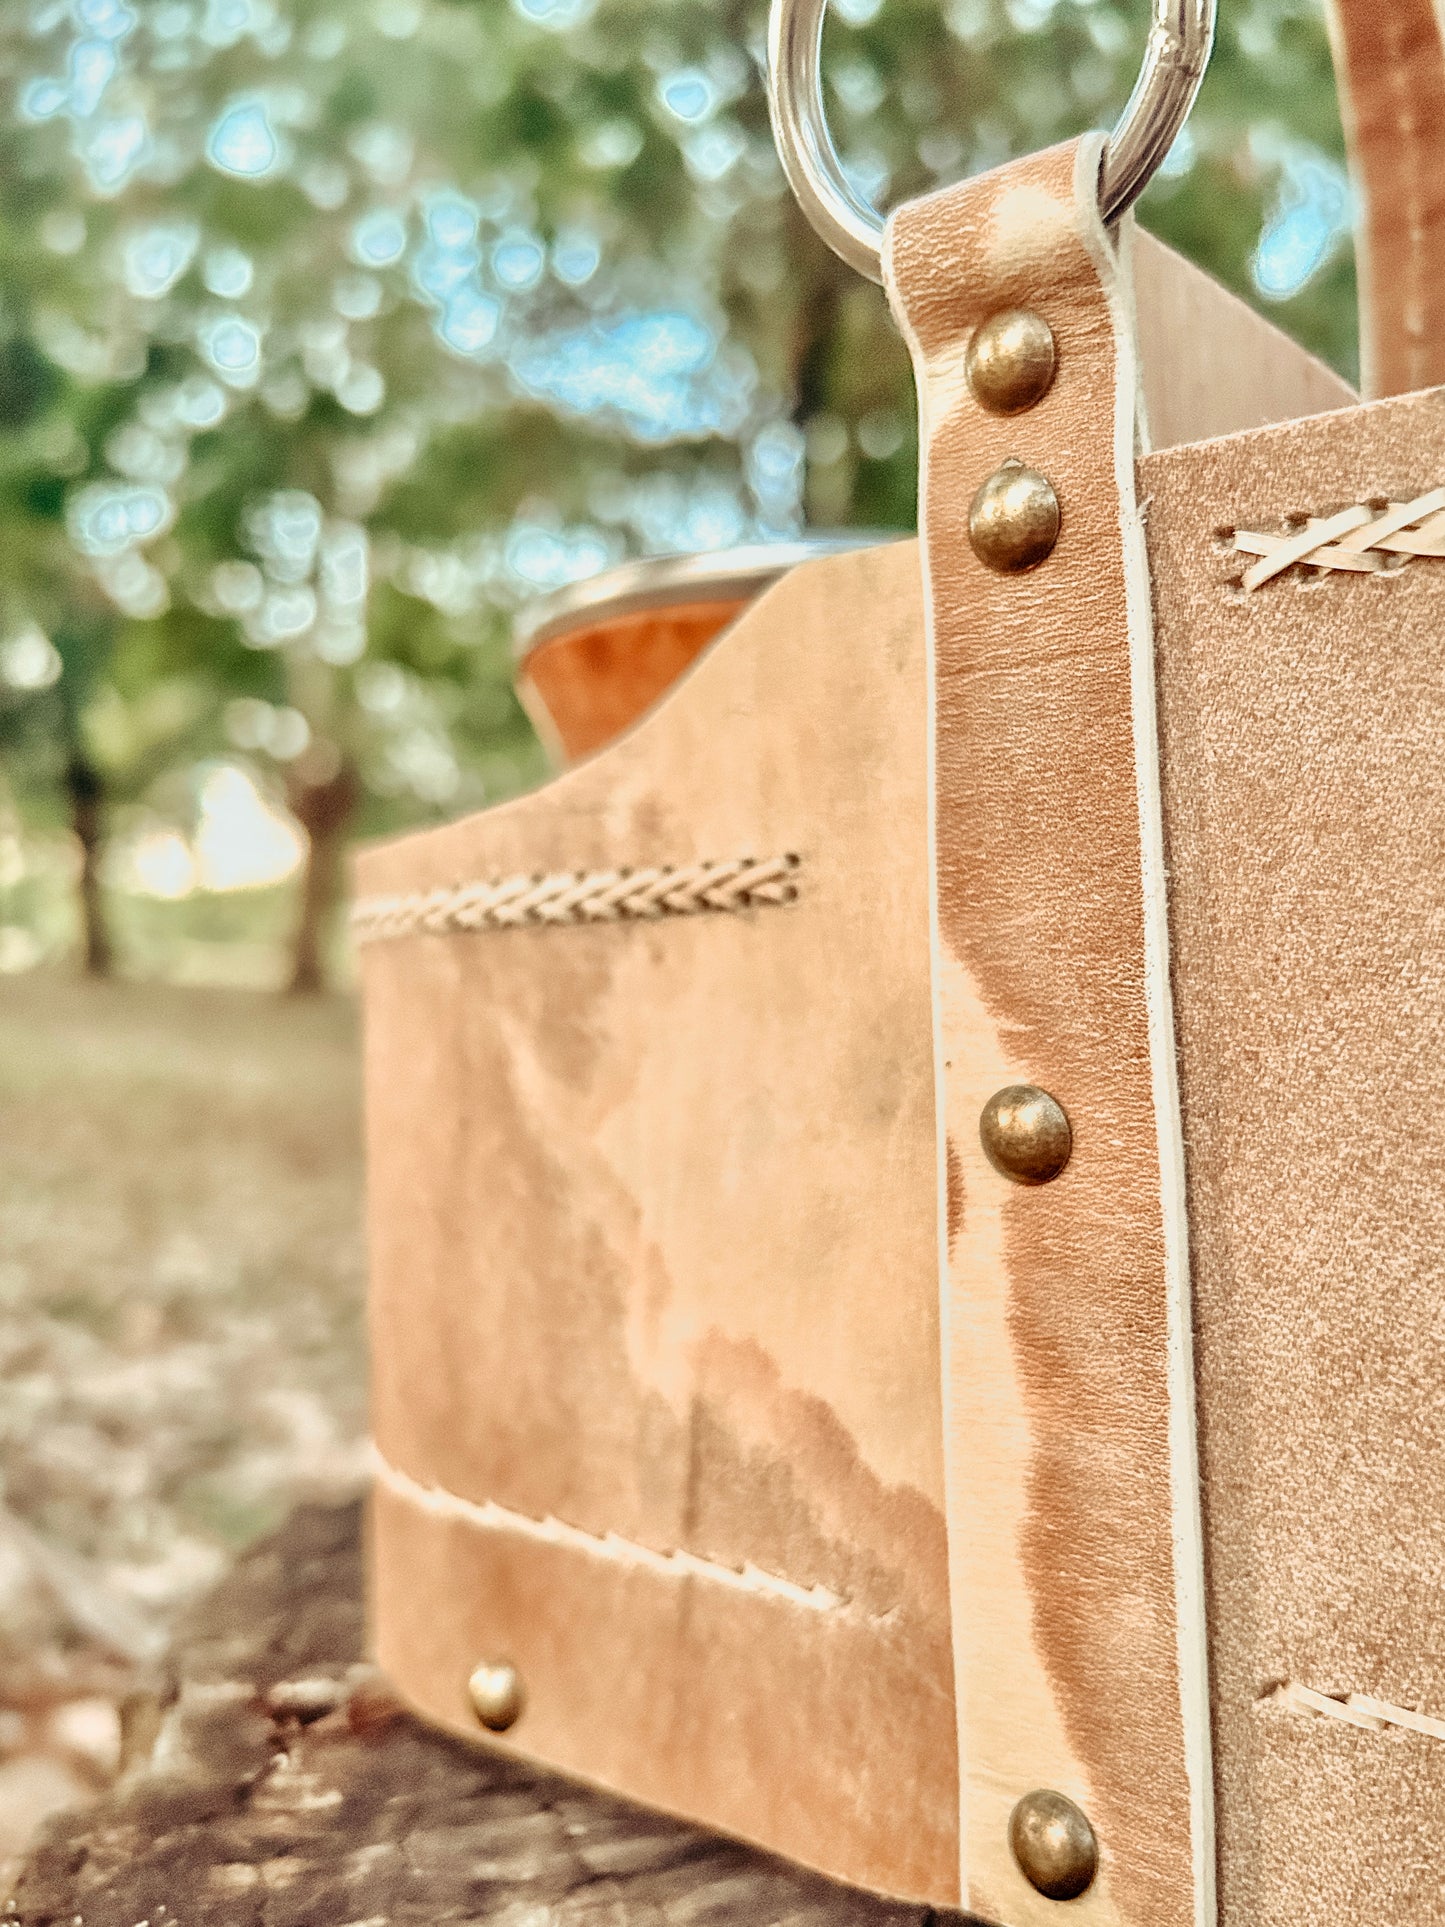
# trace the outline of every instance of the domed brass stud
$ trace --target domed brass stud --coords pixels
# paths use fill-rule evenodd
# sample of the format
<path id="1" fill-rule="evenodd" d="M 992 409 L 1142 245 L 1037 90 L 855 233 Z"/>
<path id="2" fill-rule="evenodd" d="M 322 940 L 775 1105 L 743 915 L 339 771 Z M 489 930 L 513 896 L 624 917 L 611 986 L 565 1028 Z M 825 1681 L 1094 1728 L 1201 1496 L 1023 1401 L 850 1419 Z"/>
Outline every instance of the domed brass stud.
<path id="1" fill-rule="evenodd" d="M 1086 1816 L 1076 1804 L 1058 1792 L 1041 1789 L 1024 1796 L 1013 1809 L 1008 1826 L 1009 1845 L 1019 1868 L 1031 1885 L 1046 1898 L 1063 1901 L 1079 1897 L 1093 1883 L 1098 1867 L 1098 1841 Z"/>
<path id="2" fill-rule="evenodd" d="M 979 561 L 997 573 L 1017 573 L 1036 567 L 1050 555 L 1058 540 L 1062 513 L 1056 492 L 1046 477 L 1016 461 L 1009 461 L 987 479 L 977 491 L 969 511 L 968 531 L 972 548 Z"/>
<path id="3" fill-rule="evenodd" d="M 515 1723 L 523 1711 L 526 1696 L 523 1680 L 515 1666 L 504 1660 L 479 1663 L 468 1679 L 468 1694 L 477 1718 L 483 1726 L 494 1732 L 504 1732 Z"/>
<path id="4" fill-rule="evenodd" d="M 983 409 L 1002 416 L 1020 413 L 1036 405 L 1051 388 L 1057 365 L 1056 341 L 1048 323 L 1034 311 L 1015 308 L 999 312 L 982 323 L 975 331 L 966 354 L 966 376 L 973 395 Z"/>
<path id="5" fill-rule="evenodd" d="M 1036 1086 L 1020 1084 L 1002 1088 L 989 1099 L 980 1117 L 980 1134 L 983 1148 L 991 1164 L 1003 1175 L 1020 1184 L 1041 1185 L 1058 1176 L 1068 1162 L 1072 1148 L 1072 1131 L 1066 1112 L 1050 1094 Z"/>

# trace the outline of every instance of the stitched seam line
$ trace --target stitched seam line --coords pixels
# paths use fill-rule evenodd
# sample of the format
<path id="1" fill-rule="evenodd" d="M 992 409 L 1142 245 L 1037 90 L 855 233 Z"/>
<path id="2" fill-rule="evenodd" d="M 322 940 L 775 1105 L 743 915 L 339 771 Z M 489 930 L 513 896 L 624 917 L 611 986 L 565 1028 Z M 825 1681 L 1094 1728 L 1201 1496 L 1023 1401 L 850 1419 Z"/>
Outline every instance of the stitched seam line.
<path id="1" fill-rule="evenodd" d="M 763 859 L 749 857 L 652 868 L 526 875 L 464 883 L 423 893 L 363 899 L 352 908 L 351 925 L 358 942 L 370 942 L 418 934 L 446 935 L 531 927 L 615 923 L 711 913 L 736 913 L 755 908 L 788 905 L 797 900 L 800 857 L 790 853 Z"/>
<path id="2" fill-rule="evenodd" d="M 1393 556 L 1401 558 L 1392 573 L 1417 558 L 1445 558 L 1445 488 L 1436 488 L 1406 503 L 1392 503 L 1383 513 L 1367 505 L 1354 505 L 1325 518 L 1310 517 L 1304 528 L 1282 534 L 1235 530 L 1232 544 L 1236 552 L 1258 557 L 1242 578 L 1245 591 L 1254 591 L 1297 564 L 1312 568 L 1378 574 L 1387 569 Z"/>
<path id="3" fill-rule="evenodd" d="M 1390 1728 L 1409 1730 L 1432 1738 L 1445 1740 L 1445 1720 L 1393 1705 L 1368 1695 L 1352 1692 L 1342 1698 L 1324 1694 L 1295 1681 L 1278 1689 L 1273 1698 L 1288 1711 L 1322 1715 L 1364 1730 L 1377 1733 Z"/>
<path id="4" fill-rule="evenodd" d="M 440 1519 L 457 1521 L 483 1531 L 513 1535 L 617 1565 L 647 1570 L 669 1579 L 697 1579 L 757 1597 L 776 1599 L 815 1613 L 830 1613 L 848 1606 L 849 1600 L 821 1585 L 802 1586 L 749 1564 L 736 1568 L 681 1550 L 662 1552 L 616 1534 L 596 1535 L 549 1516 L 533 1517 L 490 1500 L 479 1504 L 436 1486 L 422 1484 L 391 1464 L 373 1443 L 371 1453 L 374 1477 L 394 1496 Z"/>

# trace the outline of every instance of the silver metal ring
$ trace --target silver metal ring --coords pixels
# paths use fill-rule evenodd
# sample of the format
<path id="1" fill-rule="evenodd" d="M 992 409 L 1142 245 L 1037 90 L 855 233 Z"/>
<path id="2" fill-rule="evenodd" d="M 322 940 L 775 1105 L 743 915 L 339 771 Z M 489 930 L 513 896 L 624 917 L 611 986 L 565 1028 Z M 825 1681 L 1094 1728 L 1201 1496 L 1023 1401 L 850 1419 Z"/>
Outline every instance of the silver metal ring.
<path id="1" fill-rule="evenodd" d="M 829 132 L 823 103 L 821 48 L 827 0 L 772 0 L 769 28 L 769 103 L 775 141 L 787 180 L 810 222 L 838 255 L 871 280 L 882 282 L 881 247 L 884 219 L 852 188 Z M 1106 223 L 1118 220 L 1135 201 L 1162 162 L 1188 117 L 1212 52 L 1217 0 L 1153 0 L 1153 20 L 1139 77 L 1105 148 L 1100 180 L 1101 212 Z"/>

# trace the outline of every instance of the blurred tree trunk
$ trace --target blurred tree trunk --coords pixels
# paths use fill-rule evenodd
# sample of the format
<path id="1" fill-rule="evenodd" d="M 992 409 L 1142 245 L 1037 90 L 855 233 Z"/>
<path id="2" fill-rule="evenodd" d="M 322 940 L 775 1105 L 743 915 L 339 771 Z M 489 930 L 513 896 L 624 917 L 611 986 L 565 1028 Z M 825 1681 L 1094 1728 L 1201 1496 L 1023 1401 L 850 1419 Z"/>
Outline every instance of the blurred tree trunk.
<path id="1" fill-rule="evenodd" d="M 288 991 L 292 994 L 315 994 L 326 988 L 325 950 L 329 927 L 342 890 L 346 833 L 361 797 L 361 782 L 354 766 L 344 759 L 326 775 L 317 776 L 315 761 L 308 755 L 297 759 L 288 782 L 288 805 L 307 835 L 308 847 L 303 869 L 300 909 L 293 937 Z"/>
<path id="2" fill-rule="evenodd" d="M 801 427 L 834 404 L 832 360 L 837 351 L 838 324 L 843 301 L 854 277 L 852 271 L 829 252 L 823 257 L 816 278 L 805 285 L 795 307 L 789 347 L 794 403 L 791 417 Z M 818 245 L 800 209 L 789 200 L 788 223 L 791 258 L 808 262 L 817 258 Z"/>
<path id="3" fill-rule="evenodd" d="M 58 703 L 58 746 L 63 763 L 62 785 L 80 854 L 78 893 L 83 943 L 83 963 L 86 974 L 102 978 L 112 973 L 114 957 L 106 920 L 100 877 L 100 865 L 106 825 L 107 781 L 91 750 L 84 724 L 85 711 L 112 655 L 117 627 L 115 614 L 92 587 L 72 602 L 52 638 L 61 659 L 62 673 L 55 693 Z"/>
<path id="4" fill-rule="evenodd" d="M 80 848 L 79 899 L 82 926 L 84 971 L 91 976 L 106 977 L 113 972 L 113 952 L 105 919 L 99 871 L 104 832 L 104 784 L 98 771 L 80 748 L 72 748 L 65 769 L 65 787 L 69 805 L 70 822 Z"/>

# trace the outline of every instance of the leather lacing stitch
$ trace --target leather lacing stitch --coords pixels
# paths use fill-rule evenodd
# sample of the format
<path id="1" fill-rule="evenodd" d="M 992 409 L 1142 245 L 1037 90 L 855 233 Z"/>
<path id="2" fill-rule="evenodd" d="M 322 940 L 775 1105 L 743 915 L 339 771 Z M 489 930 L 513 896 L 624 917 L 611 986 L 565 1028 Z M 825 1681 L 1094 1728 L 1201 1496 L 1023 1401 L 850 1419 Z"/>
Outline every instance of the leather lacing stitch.
<path id="1" fill-rule="evenodd" d="M 373 1443 L 370 1456 L 375 1480 L 396 1498 L 436 1518 L 458 1522 L 483 1532 L 508 1534 L 617 1565 L 647 1570 L 670 1580 L 699 1580 L 818 1613 L 831 1613 L 850 1606 L 849 1598 L 820 1584 L 802 1585 L 753 1565 L 733 1566 L 680 1549 L 658 1550 L 613 1532 L 592 1533 L 553 1517 L 523 1513 L 492 1500 L 474 1502 L 439 1486 L 421 1483 L 388 1461 Z"/>
<path id="2" fill-rule="evenodd" d="M 1339 1699 L 1293 1681 L 1279 1688 L 1272 1697 L 1288 1711 L 1322 1715 L 1367 1731 L 1379 1733 L 1391 1728 L 1413 1731 L 1432 1738 L 1445 1740 L 1445 1721 L 1356 1692 Z"/>
<path id="3" fill-rule="evenodd" d="M 1392 503 L 1384 510 L 1368 504 L 1352 506 L 1327 517 L 1310 517 L 1304 527 L 1283 535 L 1235 530 L 1233 540 L 1234 551 L 1260 558 L 1243 574 L 1243 590 L 1254 591 L 1294 566 L 1361 573 L 1396 572 L 1414 558 L 1445 558 L 1445 487 L 1439 487 L 1406 503 Z"/>
<path id="4" fill-rule="evenodd" d="M 352 909 L 351 924 L 358 943 L 413 935 L 495 931 L 524 927 L 598 924 L 714 913 L 736 913 L 757 907 L 787 905 L 797 900 L 798 855 L 790 853 L 763 859 L 748 857 L 678 866 L 521 876 L 471 882 L 423 893 L 363 899 Z"/>

